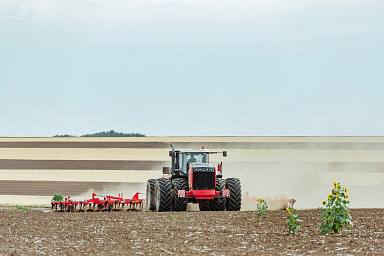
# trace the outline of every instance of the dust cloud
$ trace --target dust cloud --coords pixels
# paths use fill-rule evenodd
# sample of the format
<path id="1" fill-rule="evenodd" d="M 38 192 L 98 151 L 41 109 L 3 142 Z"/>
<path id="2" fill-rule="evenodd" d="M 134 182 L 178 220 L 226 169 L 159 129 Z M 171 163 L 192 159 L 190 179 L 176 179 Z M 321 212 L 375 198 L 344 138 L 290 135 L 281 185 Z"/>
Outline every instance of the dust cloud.
<path id="1" fill-rule="evenodd" d="M 344 169 L 339 166 L 336 167 L 325 164 L 300 163 L 256 162 L 224 161 L 223 162 L 223 172 L 224 178 L 237 177 L 241 180 L 243 201 L 242 204 L 242 210 L 254 210 L 256 207 L 256 198 L 262 198 L 266 200 L 271 210 L 279 209 L 283 207 L 288 199 L 292 198 L 296 199 L 295 208 L 301 209 L 316 208 L 321 207 L 321 202 L 326 198 L 332 187 L 332 183 L 336 180 L 347 186 L 350 192 L 351 207 L 356 208 L 384 208 L 384 176 L 370 172 L 365 170 L 350 172 L 348 166 Z M 142 198 L 145 198 L 146 185 L 146 181 L 138 183 L 123 183 L 116 185 L 108 185 L 99 190 L 95 190 L 91 188 L 86 192 L 80 195 L 72 195 L 72 199 L 77 200 L 83 200 L 91 197 L 93 191 L 99 195 L 116 195 L 123 192 L 124 198 L 131 198 L 135 192 L 143 192 Z M 159 176 L 154 178 L 162 176 L 159 170 Z"/>
<path id="2" fill-rule="evenodd" d="M 123 198 L 132 198 L 133 195 L 137 192 L 143 193 L 138 197 L 145 199 L 146 183 L 142 182 L 143 183 L 124 183 L 113 185 L 109 185 L 105 186 L 100 190 L 96 190 L 92 188 L 90 188 L 87 192 L 77 195 L 70 196 L 72 200 L 81 200 L 90 199 L 92 195 L 92 193 L 96 193 L 99 197 L 108 196 L 106 195 L 116 196 L 120 193 L 124 194 L 123 195 Z"/>
<path id="3" fill-rule="evenodd" d="M 310 164 L 305 164 L 306 170 L 297 170 L 297 164 L 293 165 L 289 163 L 282 164 L 270 163 L 261 163 L 253 169 L 249 169 L 249 163 L 233 162 L 227 163 L 227 167 L 223 167 L 223 173 L 225 177 L 237 177 L 241 179 L 243 196 L 244 200 L 243 209 L 251 210 L 256 208 L 255 198 L 263 198 L 275 205 L 273 208 L 279 208 L 279 202 L 284 202 L 285 199 L 294 198 L 297 200 L 295 207 L 299 209 L 316 208 L 321 207 L 321 202 L 325 199 L 332 188 L 333 181 L 340 181 L 343 185 L 348 187 L 350 194 L 351 207 L 356 208 L 380 208 L 384 207 L 384 187 L 383 176 L 375 175 L 365 175 L 363 168 L 360 173 L 349 173 L 348 170 L 333 169 L 324 165 L 324 169 L 311 168 Z"/>
<path id="4" fill-rule="evenodd" d="M 319 141 L 309 142 L 264 142 L 251 144 L 247 143 L 215 143 L 222 148 L 209 148 L 213 150 L 228 150 L 228 158 L 223 158 L 218 155 L 214 155 L 210 158 L 213 165 L 223 160 L 223 174 L 225 178 L 234 177 L 241 178 L 243 198 L 242 210 L 254 210 L 256 206 L 256 198 L 263 198 L 267 201 L 271 209 L 277 209 L 282 207 L 288 198 L 296 198 L 295 207 L 300 209 L 315 208 L 321 207 L 323 201 L 331 190 L 334 181 L 339 181 L 350 190 L 350 206 L 354 208 L 384 208 L 384 165 L 381 154 L 382 145 L 368 140 L 351 142 Z M 179 146 L 176 142 L 175 147 L 181 146 L 192 148 L 200 148 L 205 145 L 207 150 L 210 144 L 185 143 Z"/>

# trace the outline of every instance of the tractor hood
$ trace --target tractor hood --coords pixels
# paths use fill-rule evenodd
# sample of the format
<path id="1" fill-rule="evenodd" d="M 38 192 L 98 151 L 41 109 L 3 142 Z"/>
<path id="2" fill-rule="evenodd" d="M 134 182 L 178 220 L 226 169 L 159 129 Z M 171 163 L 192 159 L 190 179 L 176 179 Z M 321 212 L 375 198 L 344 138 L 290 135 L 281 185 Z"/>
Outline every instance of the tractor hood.
<path id="1" fill-rule="evenodd" d="M 193 171 L 200 172 L 214 172 L 214 166 L 206 163 L 200 163 L 194 162 L 196 163 L 191 163 L 191 168 L 192 166 Z"/>

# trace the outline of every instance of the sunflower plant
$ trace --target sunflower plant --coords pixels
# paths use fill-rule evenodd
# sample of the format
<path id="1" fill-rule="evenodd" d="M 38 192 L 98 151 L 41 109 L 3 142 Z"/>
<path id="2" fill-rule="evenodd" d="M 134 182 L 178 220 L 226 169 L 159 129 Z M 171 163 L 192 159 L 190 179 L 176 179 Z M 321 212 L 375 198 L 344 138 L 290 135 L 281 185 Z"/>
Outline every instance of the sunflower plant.
<path id="1" fill-rule="evenodd" d="M 287 225 L 288 223 L 288 235 L 295 234 L 299 231 L 301 227 L 300 223 L 301 221 L 297 212 L 292 208 L 286 208 L 286 210 L 288 214 Z"/>
<path id="2" fill-rule="evenodd" d="M 344 229 L 350 229 L 352 226 L 352 217 L 350 213 L 349 207 L 349 203 L 348 188 L 344 187 L 338 182 L 334 182 L 332 192 L 328 195 L 327 200 L 323 201 L 323 206 L 321 209 L 321 221 L 320 230 L 322 234 L 336 233 L 340 233 Z"/>
<path id="3" fill-rule="evenodd" d="M 264 199 L 260 198 L 258 199 L 257 200 L 256 209 L 256 213 L 261 216 L 264 215 L 266 215 L 268 211 L 268 207 L 267 203 Z"/>

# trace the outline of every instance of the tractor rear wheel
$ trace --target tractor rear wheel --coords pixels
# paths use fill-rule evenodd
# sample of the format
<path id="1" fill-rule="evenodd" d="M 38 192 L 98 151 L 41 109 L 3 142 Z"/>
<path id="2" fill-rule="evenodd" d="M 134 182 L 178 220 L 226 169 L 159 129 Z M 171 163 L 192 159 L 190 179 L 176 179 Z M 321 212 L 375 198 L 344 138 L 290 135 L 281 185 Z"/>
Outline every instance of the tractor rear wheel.
<path id="1" fill-rule="evenodd" d="M 187 181 L 183 178 L 176 178 L 172 180 L 173 188 L 173 205 L 172 210 L 175 211 L 186 211 L 188 200 L 187 202 L 187 198 L 183 197 L 178 197 L 178 190 L 182 190 L 186 191 L 187 189 Z"/>
<path id="2" fill-rule="evenodd" d="M 147 181 L 146 198 L 146 209 L 152 211 L 156 210 L 155 195 L 155 193 L 156 179 L 150 179 Z"/>
<path id="3" fill-rule="evenodd" d="M 214 211 L 225 211 L 226 207 L 226 199 L 223 197 L 218 197 L 213 200 L 211 200 L 211 210 Z M 221 178 L 217 178 L 216 181 L 216 191 L 222 191 L 224 188 L 225 190 L 225 180 Z"/>
<path id="4" fill-rule="evenodd" d="M 230 193 L 230 197 L 226 199 L 226 210 L 229 211 L 240 211 L 241 207 L 241 184 L 239 179 L 237 178 L 228 178 L 227 180 L 226 178 L 225 185 L 228 190 L 229 188 Z"/>
<path id="5" fill-rule="evenodd" d="M 155 193 L 156 197 L 156 211 L 159 212 L 164 212 L 171 211 L 172 209 L 172 184 L 170 180 L 161 178 L 157 180 L 156 185 Z"/>

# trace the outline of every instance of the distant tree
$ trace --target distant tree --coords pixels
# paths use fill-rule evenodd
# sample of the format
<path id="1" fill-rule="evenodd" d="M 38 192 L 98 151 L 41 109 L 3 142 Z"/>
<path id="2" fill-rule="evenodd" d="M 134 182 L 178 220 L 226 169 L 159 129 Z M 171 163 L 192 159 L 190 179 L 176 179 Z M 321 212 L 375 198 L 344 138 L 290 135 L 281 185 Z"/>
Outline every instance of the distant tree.
<path id="1" fill-rule="evenodd" d="M 104 131 L 91 134 L 87 134 L 80 136 L 83 137 L 145 137 L 145 135 L 144 134 L 136 133 L 129 133 L 117 132 L 113 130 L 109 130 L 111 131 Z"/>
<path id="2" fill-rule="evenodd" d="M 76 136 L 65 134 L 63 135 L 55 135 L 52 137 L 74 137 Z"/>

